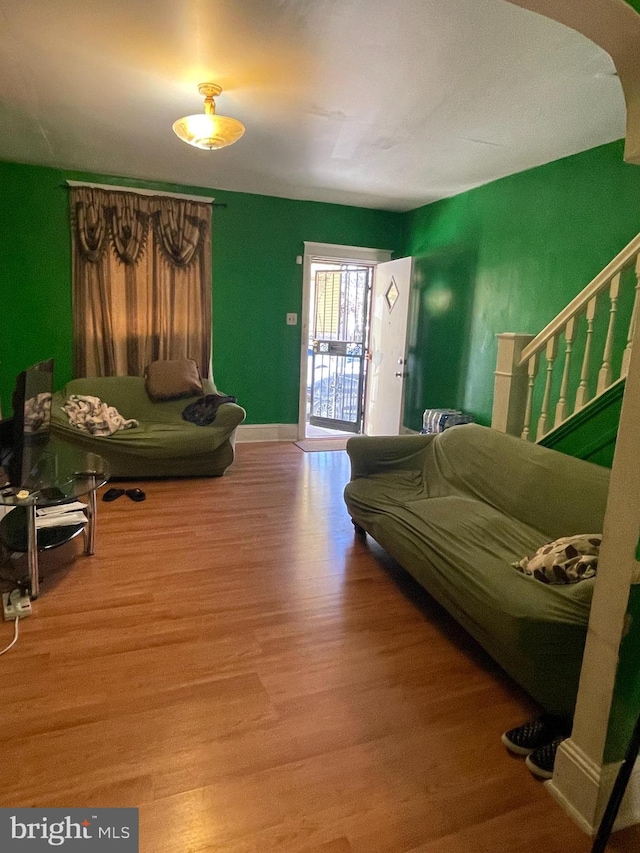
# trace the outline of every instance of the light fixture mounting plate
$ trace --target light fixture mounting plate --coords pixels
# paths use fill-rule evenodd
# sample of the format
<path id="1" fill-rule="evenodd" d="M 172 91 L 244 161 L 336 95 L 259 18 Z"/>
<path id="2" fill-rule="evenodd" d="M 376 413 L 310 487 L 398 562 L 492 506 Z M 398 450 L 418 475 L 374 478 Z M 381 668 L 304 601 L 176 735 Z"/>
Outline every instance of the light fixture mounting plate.
<path id="1" fill-rule="evenodd" d="M 208 98 L 217 96 L 221 94 L 222 90 L 221 86 L 217 84 L 213 83 L 202 83 L 198 85 L 198 90 L 200 94 Z"/>

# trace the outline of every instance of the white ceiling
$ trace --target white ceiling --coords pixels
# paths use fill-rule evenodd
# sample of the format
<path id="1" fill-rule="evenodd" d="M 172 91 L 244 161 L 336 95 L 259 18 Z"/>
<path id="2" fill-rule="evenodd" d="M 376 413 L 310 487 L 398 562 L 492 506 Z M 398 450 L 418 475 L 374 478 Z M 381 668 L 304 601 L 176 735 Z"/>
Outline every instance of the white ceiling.
<path id="1" fill-rule="evenodd" d="M 405 211 L 512 173 L 623 137 L 626 108 L 610 56 L 586 38 L 556 22 L 499 0 L 57 0 L 2 0 L 0 7 L 0 159 L 224 189 Z M 216 152 L 199 151 L 179 141 L 170 128 L 175 119 L 203 108 L 196 84 L 211 79 L 225 89 L 217 101 L 218 112 L 242 120 L 246 134 L 236 145 Z"/>

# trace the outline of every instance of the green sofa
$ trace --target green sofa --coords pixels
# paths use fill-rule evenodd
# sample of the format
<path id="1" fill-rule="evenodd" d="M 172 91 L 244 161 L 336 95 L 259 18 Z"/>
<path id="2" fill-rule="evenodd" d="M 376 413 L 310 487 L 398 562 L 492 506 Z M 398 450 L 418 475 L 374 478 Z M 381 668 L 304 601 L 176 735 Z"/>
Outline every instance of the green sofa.
<path id="1" fill-rule="evenodd" d="M 125 478 L 215 476 L 221 476 L 234 459 L 235 430 L 245 417 L 245 410 L 234 403 L 224 403 L 219 407 L 214 422 L 207 426 L 198 426 L 181 418 L 183 408 L 198 397 L 185 398 L 163 402 L 152 402 L 145 389 L 145 381 L 142 377 L 124 376 L 120 377 L 80 378 L 71 381 L 52 397 L 52 431 L 61 438 L 83 449 L 97 453 L 109 462 L 112 476 Z M 109 437 L 92 436 L 69 424 L 67 416 L 60 407 L 71 394 L 94 396 L 116 409 L 126 418 L 134 418 L 139 421 L 139 427 L 120 431 Z M 203 379 L 204 394 L 218 393 L 213 382 Z"/>
<path id="2" fill-rule="evenodd" d="M 352 437 L 347 444 L 353 477 L 345 490 L 345 501 L 356 528 L 367 532 L 445 608 L 525 690 L 549 712 L 570 717 L 575 704 L 594 579 L 570 585 L 548 585 L 520 573 L 510 565 L 550 541 L 563 536 L 601 532 L 608 489 L 609 470 L 477 425 L 456 426 L 440 434 L 382 438 Z"/>

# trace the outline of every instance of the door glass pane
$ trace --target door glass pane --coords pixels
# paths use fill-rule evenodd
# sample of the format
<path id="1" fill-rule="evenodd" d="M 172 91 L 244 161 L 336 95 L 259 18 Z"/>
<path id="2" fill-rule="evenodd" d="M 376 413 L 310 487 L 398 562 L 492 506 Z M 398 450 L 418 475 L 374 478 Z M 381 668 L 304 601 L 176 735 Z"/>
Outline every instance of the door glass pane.
<path id="1" fill-rule="evenodd" d="M 356 432 L 360 430 L 362 417 L 365 369 L 365 339 L 367 324 L 367 314 L 371 268 L 354 268 L 317 270 L 315 277 L 315 304 L 310 345 L 311 366 L 310 375 L 310 424 Z"/>

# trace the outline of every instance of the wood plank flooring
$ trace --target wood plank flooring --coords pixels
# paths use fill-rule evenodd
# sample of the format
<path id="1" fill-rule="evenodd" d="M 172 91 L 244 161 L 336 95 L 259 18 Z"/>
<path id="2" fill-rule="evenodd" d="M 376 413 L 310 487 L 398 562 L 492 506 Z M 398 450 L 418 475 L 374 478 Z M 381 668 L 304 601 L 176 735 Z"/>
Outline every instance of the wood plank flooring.
<path id="1" fill-rule="evenodd" d="M 305 453 L 292 444 L 239 445 L 236 461 L 224 478 L 137 483 L 148 493 L 146 502 L 100 503 L 95 557 L 78 556 L 78 543 L 43 556 L 42 594 L 14 649 L 0 659 L 0 806 L 139 806 L 142 853 L 513 853 L 587 853 L 591 844 L 518 760 L 508 756 L 500 742 L 501 731 L 528 718 L 534 706 L 451 620 L 373 541 L 355 538 L 341 496 L 350 469 L 344 452 Z M 614 836 L 611 851 L 639 850 L 640 833 L 634 828 Z M 0 647 L 11 638 L 11 627 L 0 623 Z"/>

